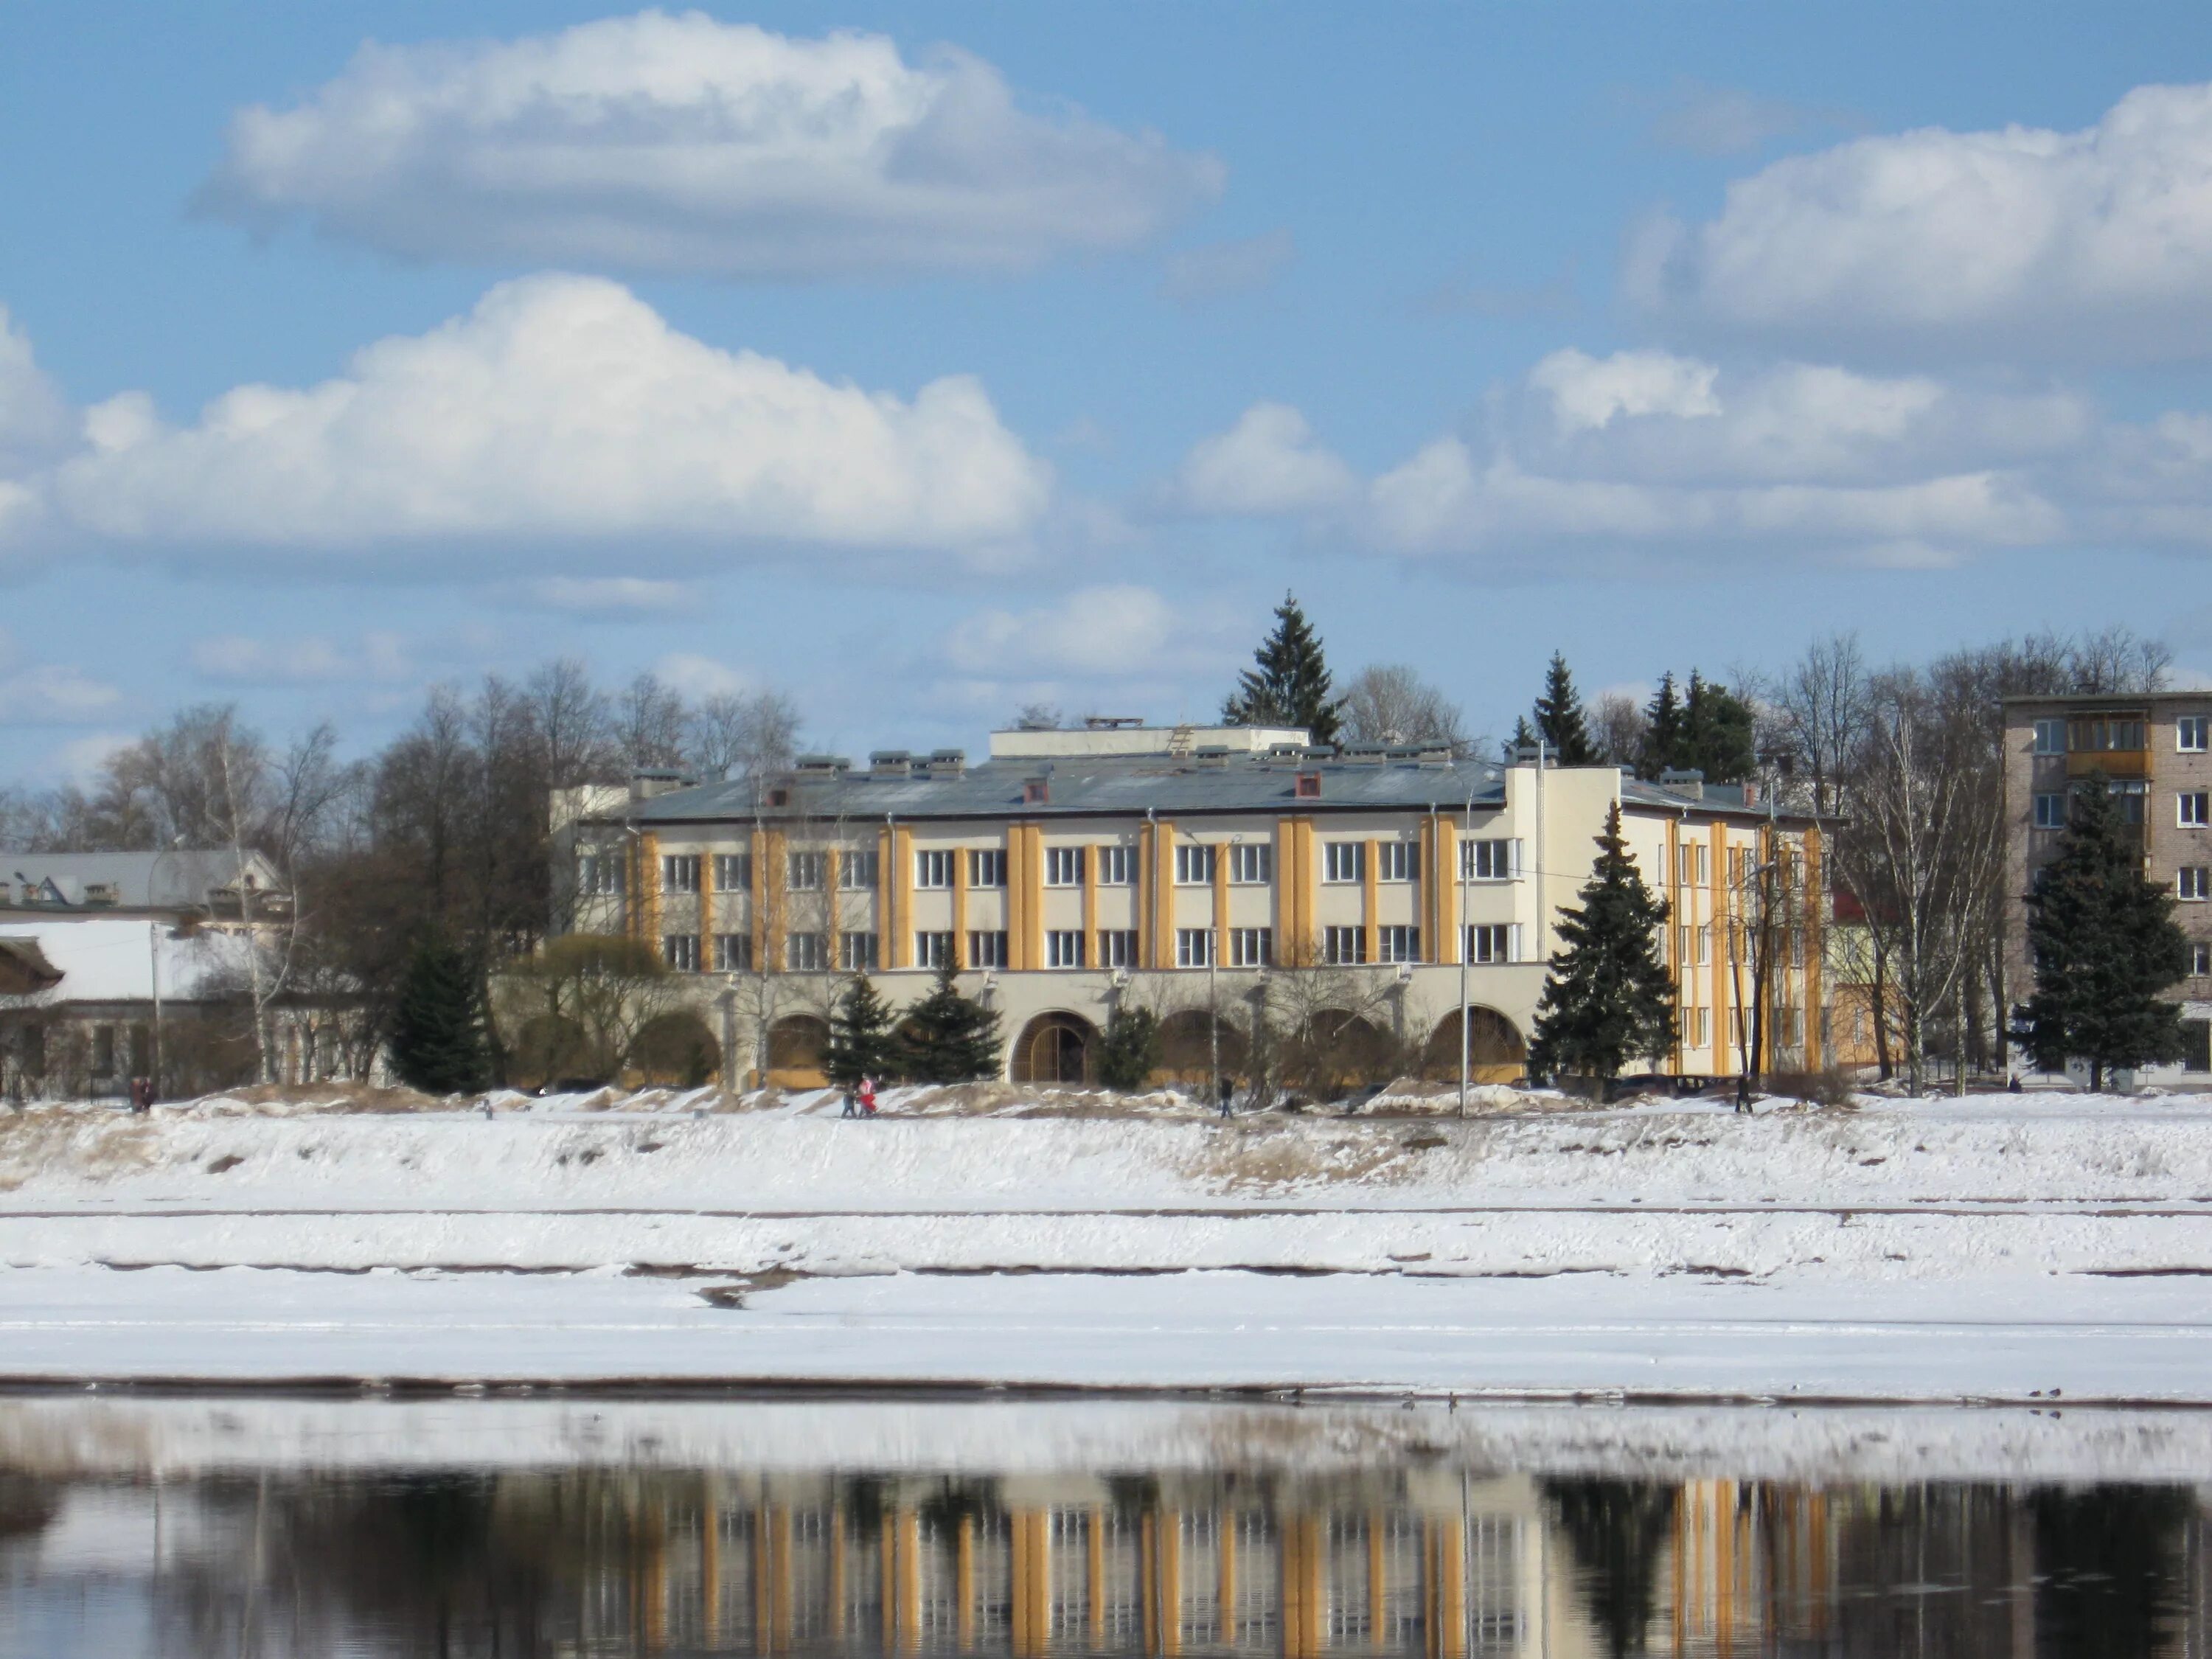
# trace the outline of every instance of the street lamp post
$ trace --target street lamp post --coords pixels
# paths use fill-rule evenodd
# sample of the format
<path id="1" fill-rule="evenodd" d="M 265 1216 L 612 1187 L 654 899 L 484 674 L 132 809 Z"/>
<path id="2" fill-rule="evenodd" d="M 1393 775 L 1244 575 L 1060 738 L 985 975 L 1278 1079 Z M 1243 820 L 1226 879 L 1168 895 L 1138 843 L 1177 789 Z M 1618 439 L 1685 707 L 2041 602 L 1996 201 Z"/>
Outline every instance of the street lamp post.
<path id="1" fill-rule="evenodd" d="M 1462 1120 L 1467 1115 L 1471 1071 L 1471 1021 L 1469 1016 L 1469 931 L 1467 920 L 1471 850 L 1472 789 L 1465 799 L 1458 855 L 1461 866 L 1460 901 L 1457 921 L 1459 963 L 1460 1070 L 1457 1115 Z"/>

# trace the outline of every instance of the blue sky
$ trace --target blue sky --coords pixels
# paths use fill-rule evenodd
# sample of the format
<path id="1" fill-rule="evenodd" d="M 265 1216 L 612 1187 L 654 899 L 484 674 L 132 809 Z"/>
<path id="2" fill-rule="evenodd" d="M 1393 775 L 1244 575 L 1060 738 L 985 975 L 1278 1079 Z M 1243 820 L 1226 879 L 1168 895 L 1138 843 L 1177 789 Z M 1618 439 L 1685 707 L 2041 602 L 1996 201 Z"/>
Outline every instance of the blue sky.
<path id="1" fill-rule="evenodd" d="M 327 714 L 360 746 L 405 722 L 427 685 L 575 653 L 611 682 L 650 666 L 691 689 L 770 684 L 794 694 L 825 746 L 969 744 L 1025 701 L 1163 719 L 1208 715 L 1286 586 L 1305 600 L 1339 668 L 1410 662 L 1498 731 L 1559 647 L 1589 690 L 1788 658 L 1819 633 L 1856 628 L 1874 654 L 1915 657 L 2008 631 L 2134 623 L 2212 676 L 2212 15 L 2191 6 L 774 6 L 672 13 L 452 4 L 14 5 L 0 19 L 0 769 L 51 781 L 185 701 L 234 699 L 276 733 Z"/>

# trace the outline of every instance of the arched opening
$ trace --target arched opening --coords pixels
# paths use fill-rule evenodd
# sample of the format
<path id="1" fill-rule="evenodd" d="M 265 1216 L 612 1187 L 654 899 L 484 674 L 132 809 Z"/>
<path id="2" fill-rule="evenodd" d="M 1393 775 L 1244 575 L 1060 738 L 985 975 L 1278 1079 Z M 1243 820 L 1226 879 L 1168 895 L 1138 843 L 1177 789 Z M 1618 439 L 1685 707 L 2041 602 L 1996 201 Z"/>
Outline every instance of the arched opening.
<path id="1" fill-rule="evenodd" d="M 630 1045 L 629 1067 L 644 1083 L 698 1088 L 717 1079 L 722 1061 L 720 1045 L 702 1018 L 690 1012 L 672 1012 L 653 1018 L 640 1029 Z"/>
<path id="2" fill-rule="evenodd" d="M 826 1020 L 811 1014 L 790 1014 L 777 1020 L 769 1028 L 767 1083 L 771 1086 L 791 1089 L 813 1089 L 826 1086 L 827 1079 L 823 1068 L 830 1033 Z"/>
<path id="3" fill-rule="evenodd" d="M 1387 1083 L 1396 1069 L 1395 1048 L 1389 1033 L 1367 1018 L 1347 1010 L 1326 1008 L 1315 1011 L 1300 1026 L 1288 1032 L 1285 1056 L 1285 1085 L 1293 1094 L 1320 1101 L 1339 1098 L 1358 1085 Z"/>
<path id="4" fill-rule="evenodd" d="M 1208 1010 L 1187 1008 L 1165 1016 L 1159 1024 L 1159 1059 L 1152 1076 L 1153 1081 L 1201 1088 L 1212 1080 L 1213 1044 Z M 1219 1067 L 1224 1079 L 1239 1076 L 1244 1069 L 1248 1051 L 1245 1032 L 1224 1016 L 1218 1024 Z"/>
<path id="5" fill-rule="evenodd" d="M 538 1014 L 525 1021 L 517 1033 L 508 1057 L 508 1080 L 528 1088 L 565 1080 L 591 1079 L 598 1083 L 611 1080 L 594 1074 L 588 1044 L 581 1027 L 574 1020 L 562 1015 Z"/>
<path id="6" fill-rule="evenodd" d="M 1097 1030 L 1089 1022 L 1073 1013 L 1055 1011 L 1038 1015 L 1026 1024 L 1011 1050 L 1009 1076 L 1017 1084 L 1080 1084 L 1095 1079 Z"/>
<path id="7" fill-rule="evenodd" d="M 1526 1073 L 1526 1044 L 1513 1021 L 1492 1008 L 1471 1005 L 1463 1011 L 1467 1030 L 1469 1075 L 1472 1081 L 1485 1083 L 1510 1083 Z M 1461 1054 L 1461 1022 L 1448 1015 L 1438 1023 L 1425 1048 L 1423 1074 L 1431 1080 L 1455 1080 L 1459 1074 Z"/>

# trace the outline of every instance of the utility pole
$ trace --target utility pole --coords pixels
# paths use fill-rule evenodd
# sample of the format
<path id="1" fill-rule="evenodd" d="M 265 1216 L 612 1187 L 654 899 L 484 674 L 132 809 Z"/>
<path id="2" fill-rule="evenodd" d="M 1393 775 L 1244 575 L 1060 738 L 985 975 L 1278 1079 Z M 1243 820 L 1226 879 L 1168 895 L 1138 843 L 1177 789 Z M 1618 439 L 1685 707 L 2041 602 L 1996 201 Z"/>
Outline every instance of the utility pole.
<path id="1" fill-rule="evenodd" d="M 152 1091 L 157 1101 L 162 1092 L 162 1048 L 163 1021 L 159 954 L 160 922 L 156 920 L 149 921 L 149 963 L 151 974 L 152 1009 L 151 1073 Z"/>
<path id="2" fill-rule="evenodd" d="M 1458 853 L 1460 863 L 1460 900 L 1457 921 L 1459 968 L 1460 1077 L 1457 1116 L 1463 1120 L 1467 1114 L 1471 1071 L 1471 1021 L 1469 1012 L 1469 983 L 1470 932 L 1468 923 L 1469 871 L 1472 860 L 1471 818 L 1473 790 L 1469 790 L 1465 799 Z"/>

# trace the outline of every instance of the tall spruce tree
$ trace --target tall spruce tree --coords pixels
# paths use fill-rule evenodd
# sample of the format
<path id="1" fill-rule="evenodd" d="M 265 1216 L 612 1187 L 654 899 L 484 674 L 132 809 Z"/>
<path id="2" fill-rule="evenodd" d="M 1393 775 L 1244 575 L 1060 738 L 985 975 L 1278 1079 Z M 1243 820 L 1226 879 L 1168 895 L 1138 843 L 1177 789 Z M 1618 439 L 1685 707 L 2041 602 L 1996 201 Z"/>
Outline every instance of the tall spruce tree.
<path id="1" fill-rule="evenodd" d="M 830 1033 L 824 1060 L 824 1073 L 832 1085 L 844 1089 L 856 1086 L 863 1078 L 885 1079 L 897 1073 L 898 1047 L 892 1012 L 866 974 L 855 975 L 833 1012 L 830 1022 Z"/>
<path id="2" fill-rule="evenodd" d="M 1534 1074 L 1571 1073 L 1592 1079 L 1608 1097 L 1612 1081 L 1632 1058 L 1663 1059 L 1675 1047 L 1677 1034 L 1674 984 L 1659 953 L 1669 908 L 1646 886 L 1623 838 L 1618 804 L 1609 809 L 1590 878 L 1581 890 L 1579 908 L 1560 915 L 1556 929 L 1565 948 L 1555 955 L 1540 1000 L 1528 1063 Z"/>
<path id="3" fill-rule="evenodd" d="M 915 1082 L 947 1084 L 995 1076 L 999 1071 L 1001 1048 L 997 1014 L 959 992 L 952 966 L 940 967 L 933 989 L 910 1008 L 897 1038 L 895 1058 L 899 1072 Z"/>
<path id="4" fill-rule="evenodd" d="M 1690 758 L 1686 763 L 1702 770 L 1708 783 L 1737 782 L 1749 776 L 1755 768 L 1754 715 L 1749 704 L 1722 684 L 1707 682 L 1693 669 L 1683 710 L 1683 746 Z"/>
<path id="5" fill-rule="evenodd" d="M 394 1012 L 390 1042 L 393 1068 L 404 1083 L 426 1092 L 442 1095 L 476 1091 L 490 1082 L 490 1060 L 478 979 L 466 955 L 457 946 L 436 939 L 426 939 L 416 945 L 402 982 Z"/>
<path id="6" fill-rule="evenodd" d="M 1558 764 L 1565 766 L 1584 766 L 1598 763 L 1599 752 L 1588 731 L 1584 711 L 1562 653 L 1554 652 L 1548 666 L 1544 690 L 1536 701 L 1533 711 L 1536 731 L 1547 745 Z"/>
<path id="7" fill-rule="evenodd" d="M 2144 878 L 2141 843 L 2102 775 L 2092 775 L 2077 789 L 2057 854 L 2027 896 L 2027 940 L 2034 965 L 2035 991 L 2014 1011 L 2014 1034 L 2041 1070 L 2058 1070 L 2071 1058 L 2088 1062 L 2092 1090 L 2102 1089 L 2106 1071 L 2177 1058 L 2183 1050 L 2179 1006 L 2158 995 L 2187 973 L 2190 951 L 2166 889 Z"/>
<path id="8" fill-rule="evenodd" d="M 1655 781 L 1665 771 L 1683 766 L 1685 748 L 1683 709 L 1674 678 L 1670 670 L 1662 675 L 1661 684 L 1644 710 L 1645 728 L 1638 757 L 1638 775 L 1647 781 Z"/>
<path id="9" fill-rule="evenodd" d="M 1292 594 L 1288 593 L 1274 612 L 1276 625 L 1255 652 L 1254 669 L 1241 672 L 1237 690 L 1224 704 L 1223 719 L 1227 724 L 1244 726 L 1291 726 L 1306 728 L 1314 744 L 1331 744 L 1338 740 L 1341 700 L 1332 696 L 1332 678 L 1327 667 L 1322 643 Z"/>
<path id="10" fill-rule="evenodd" d="M 1117 1004 L 1110 1014 L 1101 1040 L 1098 1068 L 1099 1081 L 1109 1088 L 1126 1092 L 1145 1088 L 1158 1062 L 1160 1039 L 1158 1018 L 1149 1008 Z"/>

